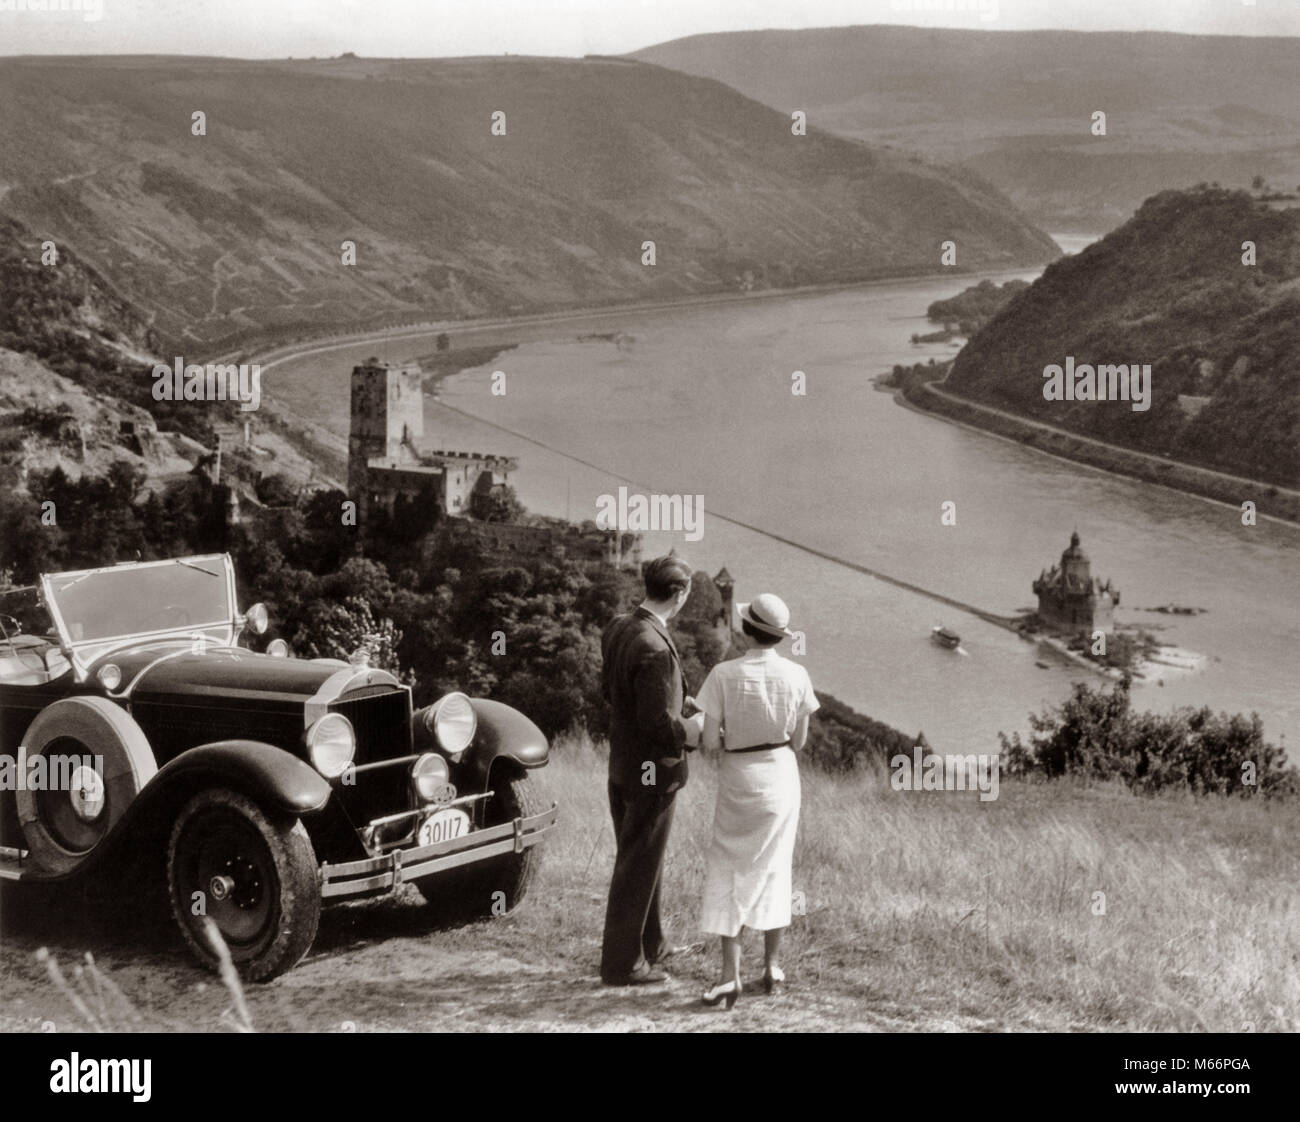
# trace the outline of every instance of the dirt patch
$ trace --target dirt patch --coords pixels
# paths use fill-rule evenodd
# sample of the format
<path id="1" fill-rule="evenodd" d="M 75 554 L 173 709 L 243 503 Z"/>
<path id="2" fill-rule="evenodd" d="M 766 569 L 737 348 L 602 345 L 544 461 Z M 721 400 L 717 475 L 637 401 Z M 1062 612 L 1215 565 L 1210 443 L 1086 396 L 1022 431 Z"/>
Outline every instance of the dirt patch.
<path id="1" fill-rule="evenodd" d="M 272 984 L 245 987 L 253 1027 L 263 1031 L 675 1031 L 842 1029 L 855 1030 L 937 1030 L 993 1027 L 972 1020 L 946 1021 L 871 1002 L 853 986 L 825 985 L 823 979 L 792 977 L 786 993 L 772 998 L 762 993 L 759 977 L 748 978 L 748 991 L 731 1014 L 701 1006 L 698 994 L 713 980 L 714 948 L 697 947 L 672 959 L 670 983 L 658 987 L 624 989 L 601 986 L 597 977 L 598 929 L 570 955 L 536 954 L 535 923 L 511 916 L 456 928 L 441 927 L 409 886 L 390 900 L 326 911 L 313 952 L 294 970 Z M 169 925 L 147 915 L 123 927 L 84 913 L 85 928 L 74 933 L 68 909 L 79 905 L 65 893 L 28 901 L 9 892 L 5 897 L 5 938 L 0 953 L 0 1031 L 77 1031 L 91 1028 L 68 994 L 52 982 L 35 952 L 47 946 L 74 991 L 93 995 L 94 985 L 74 977 L 85 951 L 136 1007 L 138 1024 L 113 1008 L 107 1020 L 111 1027 L 179 1031 L 228 1031 L 233 1000 L 221 981 L 192 964 Z"/>

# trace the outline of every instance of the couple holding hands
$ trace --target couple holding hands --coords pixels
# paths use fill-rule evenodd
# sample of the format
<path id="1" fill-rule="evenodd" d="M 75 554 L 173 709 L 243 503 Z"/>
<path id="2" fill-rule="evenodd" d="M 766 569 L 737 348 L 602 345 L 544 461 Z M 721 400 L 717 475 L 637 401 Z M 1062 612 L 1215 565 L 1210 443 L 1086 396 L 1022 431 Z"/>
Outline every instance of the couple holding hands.
<path id="1" fill-rule="evenodd" d="M 764 932 L 764 990 L 775 993 L 785 980 L 779 962 L 780 937 L 791 917 L 793 851 L 800 807 L 800 786 L 795 754 L 806 742 L 809 717 L 819 706 L 804 667 L 777 654 L 775 646 L 788 635 L 789 612 L 780 598 L 766 593 L 739 607 L 741 627 L 750 647 L 741 657 L 721 662 L 710 671 L 696 699 L 689 699 L 678 655 L 667 625 L 688 599 L 693 571 L 682 558 L 672 555 L 653 560 L 643 570 L 647 596 L 635 610 L 610 622 L 602 636 L 603 690 L 611 711 L 608 791 L 617 849 L 604 926 L 601 978 L 607 985 L 645 985 L 668 980 L 659 963 L 677 950 L 666 941 L 660 918 L 660 883 L 676 795 L 688 778 L 687 752 L 699 746 L 719 754 L 718 791 L 701 908 L 701 929 L 721 937 L 722 967 L 720 980 L 702 995 L 704 1003 L 732 1008 L 742 991 L 740 971 L 741 937 L 745 928 Z"/>

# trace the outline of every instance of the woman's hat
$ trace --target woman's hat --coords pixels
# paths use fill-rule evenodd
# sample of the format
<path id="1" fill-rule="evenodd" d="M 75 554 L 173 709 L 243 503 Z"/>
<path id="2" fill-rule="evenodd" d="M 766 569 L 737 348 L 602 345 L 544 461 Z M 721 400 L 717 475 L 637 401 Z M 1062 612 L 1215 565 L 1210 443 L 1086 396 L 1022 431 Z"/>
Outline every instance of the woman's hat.
<path id="1" fill-rule="evenodd" d="M 753 601 L 737 604 L 741 619 L 760 631 L 770 635 L 789 636 L 793 634 L 788 628 L 790 613 L 784 601 L 774 594 L 766 593 L 758 595 Z"/>

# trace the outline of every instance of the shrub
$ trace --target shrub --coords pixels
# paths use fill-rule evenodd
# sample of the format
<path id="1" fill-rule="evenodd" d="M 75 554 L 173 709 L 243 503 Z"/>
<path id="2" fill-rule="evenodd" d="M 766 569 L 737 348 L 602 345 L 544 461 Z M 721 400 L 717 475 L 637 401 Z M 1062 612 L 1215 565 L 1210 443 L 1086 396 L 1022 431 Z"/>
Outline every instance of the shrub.
<path id="1" fill-rule="evenodd" d="M 1293 795 L 1300 790 L 1300 775 L 1287 763 L 1285 750 L 1265 741 L 1259 716 L 1215 714 L 1207 707 L 1186 707 L 1168 714 L 1134 713 L 1131 708 L 1130 679 L 1125 675 L 1110 692 L 1077 682 L 1069 699 L 1030 718 L 1033 733 L 1027 746 L 1018 733 L 1009 738 L 1002 733 L 1003 765 L 1009 774 L 1040 774 L 1051 777 L 1077 773 L 1097 778 L 1119 778 L 1134 790 L 1148 793 L 1165 789 L 1186 789 L 1195 793 Z"/>

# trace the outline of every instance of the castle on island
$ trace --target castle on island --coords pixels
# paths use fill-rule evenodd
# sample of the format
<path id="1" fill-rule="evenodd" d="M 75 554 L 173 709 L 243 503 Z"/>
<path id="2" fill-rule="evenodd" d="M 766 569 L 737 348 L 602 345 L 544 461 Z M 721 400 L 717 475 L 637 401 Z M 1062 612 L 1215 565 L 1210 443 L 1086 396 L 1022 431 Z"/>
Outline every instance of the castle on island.
<path id="1" fill-rule="evenodd" d="M 1038 599 L 1038 617 L 1046 624 L 1074 631 L 1078 630 L 1112 632 L 1114 627 L 1113 613 L 1120 600 L 1119 590 L 1114 588 L 1108 578 L 1105 582 L 1091 576 L 1090 560 L 1081 547 L 1079 534 L 1076 530 L 1071 537 L 1069 546 L 1061 555 L 1059 563 L 1048 570 L 1043 570 L 1031 586 Z"/>

